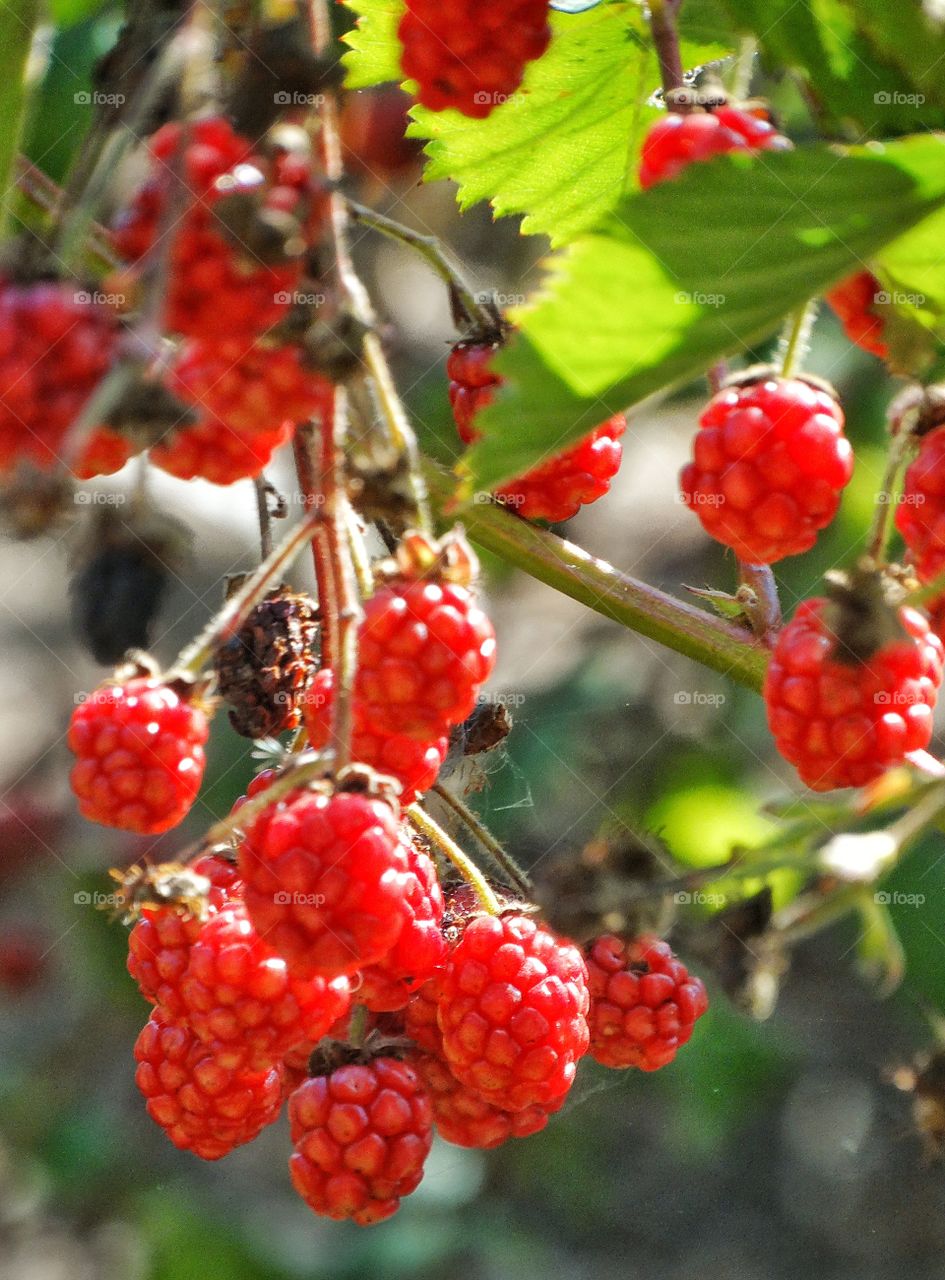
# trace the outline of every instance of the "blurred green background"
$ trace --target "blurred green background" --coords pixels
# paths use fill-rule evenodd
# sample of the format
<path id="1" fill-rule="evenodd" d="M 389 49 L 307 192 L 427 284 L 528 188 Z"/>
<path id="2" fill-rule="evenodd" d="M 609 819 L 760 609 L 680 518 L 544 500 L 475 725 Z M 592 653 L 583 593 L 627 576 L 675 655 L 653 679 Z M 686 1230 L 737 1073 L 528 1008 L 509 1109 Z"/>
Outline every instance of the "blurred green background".
<path id="1" fill-rule="evenodd" d="M 945 1008 L 945 873 L 939 836 L 917 849 L 889 887 L 923 898 L 893 910 L 910 960 L 907 982 L 894 999 L 880 1002 L 857 965 L 858 928 L 850 921 L 797 950 L 774 1017 L 759 1025 L 733 1010 L 708 974 L 713 1005 L 679 1059 L 656 1076 L 608 1073 L 585 1062 L 567 1106 L 543 1134 L 485 1155 L 437 1144 L 422 1185 L 393 1221 L 368 1231 L 314 1219 L 289 1188 L 284 1121 L 217 1166 L 174 1150 L 147 1118 L 133 1083 L 132 1044 L 147 1012 L 124 968 L 124 931 L 89 901 L 109 889 L 107 867 L 176 850 L 187 838 L 130 841 L 80 822 L 65 791 L 68 756 L 61 737 L 76 695 L 102 677 L 69 629 L 68 558 L 81 531 L 69 526 L 25 546 L 0 545 L 0 622 L 3 638 L 0 836 L 0 1280 L 341 1280 L 352 1276 L 526 1280 L 558 1273 L 572 1277 L 867 1280 L 945 1277 L 944 1172 L 924 1162 L 907 1099 L 887 1078 L 930 1039 L 922 1011 Z M 572 853 L 616 820 L 660 833 L 681 863 L 709 865 L 773 829 L 758 810 L 794 785 L 769 746 L 760 699 L 625 632 L 488 558 L 487 590 L 501 645 L 495 690 L 510 699 L 516 724 L 509 740 L 461 781 L 473 787 L 472 802 L 528 869 Z M 706 539 L 676 496 L 675 478 L 706 391 L 698 385 L 631 417 L 622 472 L 611 496 L 573 522 L 568 534 L 617 566 L 678 594 L 685 584 L 731 589 L 735 565 Z M 355 252 L 386 320 L 398 377 L 427 449 L 446 460 L 458 452 L 445 396 L 443 361 L 453 332 L 441 286 L 403 250 L 358 232 Z M 882 468 L 883 411 L 894 390 L 878 362 L 850 347 L 829 314 L 820 318 L 810 367 L 840 388 L 859 462 L 838 519 L 812 552 L 778 573 L 786 612 L 861 546 Z M 196 529 L 195 551 L 185 572 L 170 585 L 156 653 L 167 660 L 219 604 L 222 575 L 254 561 L 254 505 L 248 482 L 227 491 L 158 477 L 153 500 Z M 517 294 L 535 285 L 543 245 L 478 209 L 459 220 L 449 186 L 420 187 L 417 164 L 394 175 L 368 171 L 358 179 L 360 197 L 453 245 L 479 287 Z M 120 20 L 112 8 L 60 0 L 38 73 L 27 148 L 34 162 L 61 179 L 85 125 L 92 64 L 112 43 Z M 256 765 L 221 715 L 215 725 L 206 790 L 190 824 L 194 833 L 228 809 Z M 767 85 L 797 131 L 805 124 L 786 89 Z M 272 477 L 285 488 L 291 476 L 283 459 Z M 126 475 L 102 483 L 121 493 Z"/>

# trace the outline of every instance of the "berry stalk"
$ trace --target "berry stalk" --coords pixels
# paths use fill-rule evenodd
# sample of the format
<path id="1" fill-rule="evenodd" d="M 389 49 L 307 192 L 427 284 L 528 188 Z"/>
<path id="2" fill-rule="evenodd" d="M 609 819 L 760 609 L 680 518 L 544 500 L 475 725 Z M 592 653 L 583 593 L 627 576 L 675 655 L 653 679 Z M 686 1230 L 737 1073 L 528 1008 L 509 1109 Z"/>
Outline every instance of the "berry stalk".
<path id="1" fill-rule="evenodd" d="M 479 503 L 463 508 L 463 524 L 470 539 L 548 585 L 610 619 L 752 689 L 760 692 L 769 653 L 742 627 L 713 616 L 621 572 L 568 541 L 514 517 L 495 504 Z M 424 469 L 433 499 L 441 514 L 455 502 L 455 480 L 437 464 L 428 461 Z"/>
<path id="2" fill-rule="evenodd" d="M 446 806 L 448 806 L 509 879 L 510 883 L 527 899 L 531 898 L 533 889 L 530 878 L 462 800 L 443 784 L 438 782 L 431 789 Z"/>
<path id="3" fill-rule="evenodd" d="M 482 873 L 445 831 L 417 804 L 412 804 L 405 811 L 411 823 L 456 869 L 467 883 L 471 886 L 483 908 L 489 915 L 498 916 L 501 909 L 499 902 Z"/>
<path id="4" fill-rule="evenodd" d="M 683 87 L 684 79 L 676 17 L 683 0 L 650 0 L 650 25 L 659 64 L 663 91 L 666 96 Z"/>

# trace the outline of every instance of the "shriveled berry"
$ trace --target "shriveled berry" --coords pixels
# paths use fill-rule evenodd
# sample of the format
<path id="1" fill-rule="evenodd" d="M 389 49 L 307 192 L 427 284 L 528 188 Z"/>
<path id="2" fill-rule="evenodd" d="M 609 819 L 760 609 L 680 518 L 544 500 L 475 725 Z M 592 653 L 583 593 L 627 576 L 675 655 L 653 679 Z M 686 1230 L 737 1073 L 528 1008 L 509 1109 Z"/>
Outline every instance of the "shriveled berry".
<path id="1" fill-rule="evenodd" d="M 645 1071 L 653 1071 L 671 1062 L 680 1046 L 690 1039 L 694 1023 L 709 1007 L 702 980 L 691 976 L 666 943 L 649 936 L 628 942 L 607 934 L 590 943 L 586 952 L 591 1000 L 589 1016 L 591 1055 L 604 1066 L 615 1068 L 637 1067 Z"/>
<path id="2" fill-rule="evenodd" d="M 911 752 L 927 748 L 931 737 L 933 712 L 942 678 L 943 648 L 924 617 L 912 608 L 902 608 L 897 612 L 904 634 L 861 661 L 838 651 L 837 640 L 824 619 L 825 599 L 817 598 L 804 601 L 780 633 L 765 677 L 764 692 L 768 723 L 780 754 L 795 766 L 802 781 L 815 791 L 868 784 Z"/>
<path id="3" fill-rule="evenodd" d="M 401 63 L 405 76 L 416 81 L 419 101 L 434 112 L 452 107 L 472 118 L 481 119 L 503 104 L 521 83 L 527 63 L 542 56 L 551 38 L 548 0 L 512 0 L 500 6 L 494 0 L 477 4 L 470 0 L 457 0 L 447 7 L 432 0 L 409 0 L 397 32 L 402 46 Z"/>
<path id="4" fill-rule="evenodd" d="M 209 733 L 205 711 L 159 680 L 141 676 L 123 684 L 105 685 L 94 691 L 74 712 L 66 741 L 77 758 L 70 780 L 82 814 L 93 821 L 142 834 L 156 834 L 180 823 L 191 807 L 199 790 L 205 763 L 203 747 Z"/>
<path id="5" fill-rule="evenodd" d="M 545 930 L 530 917 L 511 914 L 500 917 L 480 916 L 470 923 L 448 959 L 438 990 L 438 1022 L 442 1035 L 443 1054 L 455 1076 L 501 1110 L 522 1110 L 535 1104 L 547 1107 L 562 1098 L 573 1082 L 577 1063 L 588 1047 L 587 1015 L 589 1003 L 586 966 L 578 948 Z"/>
<path id="6" fill-rule="evenodd" d="M 693 443 L 693 460 L 682 469 L 680 482 L 683 499 L 696 514 L 707 533 L 748 562 L 769 564 L 812 548 L 818 532 L 831 521 L 839 505 L 840 495 L 853 473 L 853 452 L 843 432 L 843 411 L 830 395 L 800 380 L 770 377 L 746 386 L 722 390 L 708 403 Z"/>
<path id="7" fill-rule="evenodd" d="M 431 1103 L 414 1070 L 405 1062 L 384 1055 L 364 1064 L 343 1065 L 327 1075 L 308 1078 L 289 1098 L 289 1115 L 294 1152 L 289 1163 L 294 1188 L 315 1213 L 335 1219 L 350 1219 L 364 1227 L 388 1219 L 399 1207 L 401 1198 L 414 1190 L 422 1179 L 424 1164 L 432 1143 Z"/>
<path id="8" fill-rule="evenodd" d="M 395 944 L 408 918 L 409 850 L 400 833 L 394 809 L 384 801 L 353 792 L 296 791 L 263 812 L 250 827 L 239 850 L 239 867 L 245 883 L 245 898 L 249 914 L 260 934 L 287 962 L 291 971 L 301 977 L 345 975 L 380 960 Z"/>
<path id="9" fill-rule="evenodd" d="M 136 1040 L 134 1054 L 137 1062 L 136 1083 L 147 1101 L 148 1113 L 178 1148 L 185 1149 L 206 1160 L 220 1159 L 238 1146 L 252 1141 L 264 1127 L 276 1121 L 282 1102 L 282 1066 L 273 1066 L 257 1072 L 233 1062 L 227 1053 L 197 1039 L 190 1028 L 157 1009 Z"/>
<path id="10" fill-rule="evenodd" d="M 640 185 L 645 189 L 676 177 L 691 164 L 707 161 L 718 155 L 735 152 L 752 152 L 790 149 L 792 144 L 768 122 L 738 108 L 725 106 L 711 112 L 669 113 L 652 125 L 644 141 L 639 172 Z"/>

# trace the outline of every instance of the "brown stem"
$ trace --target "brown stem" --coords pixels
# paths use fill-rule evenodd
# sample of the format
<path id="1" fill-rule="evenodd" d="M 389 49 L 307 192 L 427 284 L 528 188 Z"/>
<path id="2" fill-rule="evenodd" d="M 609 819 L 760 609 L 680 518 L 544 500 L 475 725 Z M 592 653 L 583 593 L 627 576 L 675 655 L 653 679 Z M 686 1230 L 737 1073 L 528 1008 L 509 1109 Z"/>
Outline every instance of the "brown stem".
<path id="1" fill-rule="evenodd" d="M 682 0 L 650 0 L 650 27 L 659 63 L 664 98 L 684 86 L 684 80 L 676 18 Z"/>
<path id="2" fill-rule="evenodd" d="M 321 622 L 321 659 L 324 666 L 333 667 L 338 651 L 338 595 L 333 567 L 324 527 L 318 524 L 311 544 Z M 314 424 L 306 423 L 298 426 L 293 442 L 294 458 L 302 499 L 307 511 L 320 512 L 324 503 L 319 455 L 320 445 L 320 431 Z"/>
<path id="3" fill-rule="evenodd" d="M 526 899 L 530 899 L 533 887 L 527 874 L 465 804 L 462 800 L 441 783 L 435 783 L 432 790 L 468 829 L 510 881 Z"/>
<path id="4" fill-rule="evenodd" d="M 738 561 L 740 586 L 737 596 L 756 636 L 763 641 L 770 640 L 781 626 L 782 615 L 776 582 L 770 566 Z"/>

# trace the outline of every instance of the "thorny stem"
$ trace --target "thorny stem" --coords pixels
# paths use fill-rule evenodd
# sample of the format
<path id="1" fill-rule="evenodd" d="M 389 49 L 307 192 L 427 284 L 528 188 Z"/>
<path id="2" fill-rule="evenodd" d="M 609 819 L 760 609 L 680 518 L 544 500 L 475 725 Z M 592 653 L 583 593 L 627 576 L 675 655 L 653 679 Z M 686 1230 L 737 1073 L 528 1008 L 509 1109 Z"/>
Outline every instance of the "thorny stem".
<path id="1" fill-rule="evenodd" d="M 885 564 L 887 546 L 892 533 L 895 514 L 895 499 L 900 473 L 905 464 L 908 454 L 914 443 L 914 438 L 909 431 L 901 431 L 892 436 L 881 486 L 877 499 L 867 540 L 866 554 L 878 565 Z M 924 599 L 930 599 L 935 597 L 927 594 Z"/>
<path id="2" fill-rule="evenodd" d="M 483 847 L 512 883 L 526 898 L 530 898 L 532 891 L 532 885 L 529 877 L 499 842 L 485 827 L 465 803 L 442 783 L 435 783 L 432 790 L 443 803 L 447 805 Z"/>
<path id="3" fill-rule="evenodd" d="M 776 359 L 782 377 L 787 378 L 799 375 L 810 348 L 811 336 L 817 313 L 818 305 L 816 300 L 810 300 L 795 311 L 788 320 L 780 339 Z"/>
<path id="4" fill-rule="evenodd" d="M 16 185 L 29 202 L 43 212 L 51 216 L 57 216 L 64 194 L 62 188 L 20 153 L 16 159 Z M 88 231 L 88 249 L 107 269 L 116 267 L 120 260 L 113 247 L 111 235 L 106 228 L 97 222 L 91 220 Z"/>
<path id="5" fill-rule="evenodd" d="M 769 641 L 780 628 L 782 617 L 776 582 L 770 565 L 761 565 L 738 561 L 740 587 L 737 596 L 756 636 L 763 641 Z"/>
<path id="6" fill-rule="evenodd" d="M 684 80 L 676 18 L 682 0 L 649 0 L 651 31 L 658 58 L 664 97 L 684 86 Z"/>
<path id="7" fill-rule="evenodd" d="M 237 632 L 271 583 L 277 579 L 305 543 L 313 537 L 321 517 L 316 509 L 308 513 L 285 537 L 204 629 L 179 655 L 170 672 L 178 675 L 197 675 L 209 659 L 217 645 Z"/>
<path id="8" fill-rule="evenodd" d="M 713 616 L 621 572 L 572 543 L 511 515 L 496 503 L 476 503 L 462 509 L 462 519 L 469 539 L 601 615 L 760 692 L 769 652 L 742 627 Z M 441 511 L 449 511 L 455 502 L 455 478 L 430 460 L 426 462 L 426 474 L 431 493 Z"/>
<path id="9" fill-rule="evenodd" d="M 337 590 L 324 527 L 318 524 L 311 544 L 321 622 L 321 658 L 324 666 L 329 667 L 333 665 L 338 648 L 338 619 Z M 320 512 L 324 501 L 321 486 L 319 455 L 319 428 L 312 423 L 298 425 L 293 441 L 293 448 L 295 464 L 301 496 L 306 507 L 313 512 Z"/>
<path id="10" fill-rule="evenodd" d="M 501 913 L 501 906 L 485 878 L 476 866 L 451 838 L 427 813 L 416 804 L 412 804 L 405 811 L 412 825 L 435 846 L 456 869 L 467 883 L 473 888 L 481 904 L 488 914 L 495 916 Z"/>
<path id="11" fill-rule="evenodd" d="M 351 558 L 360 595 L 362 599 L 369 597 L 374 591 L 374 580 L 370 562 L 364 540 L 364 536 L 356 515 L 349 501 L 345 499 L 345 517 Z"/>
<path id="12" fill-rule="evenodd" d="M 491 330 L 495 324 L 495 317 L 479 300 L 463 277 L 459 268 L 450 259 L 449 255 L 436 237 L 421 234 L 359 203 L 349 200 L 348 208 L 354 220 L 414 249 L 423 257 L 441 279 L 449 286 L 471 323 L 484 330 Z"/>

